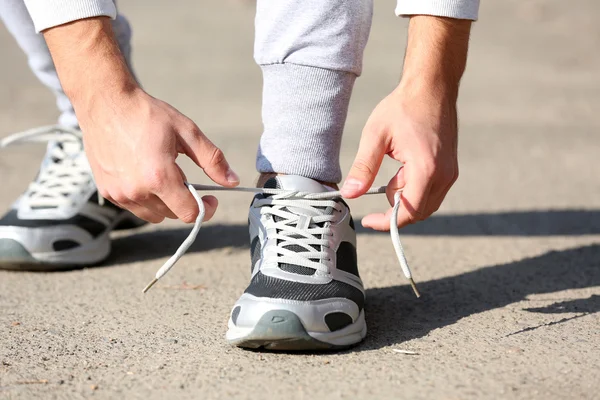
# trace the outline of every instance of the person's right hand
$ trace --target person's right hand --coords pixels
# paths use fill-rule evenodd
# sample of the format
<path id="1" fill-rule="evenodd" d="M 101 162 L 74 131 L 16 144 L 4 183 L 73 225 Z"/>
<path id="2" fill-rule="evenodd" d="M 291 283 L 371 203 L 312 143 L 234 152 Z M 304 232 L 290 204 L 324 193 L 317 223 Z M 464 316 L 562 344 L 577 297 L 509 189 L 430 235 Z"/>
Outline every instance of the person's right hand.
<path id="1" fill-rule="evenodd" d="M 84 145 L 100 194 L 115 204 L 130 211 L 140 218 L 153 223 L 161 222 L 165 218 L 178 218 L 187 223 L 194 221 L 199 213 L 198 205 L 184 183 L 185 176 L 175 161 L 180 153 L 188 156 L 216 183 L 229 187 L 237 186 L 240 180 L 231 169 L 223 154 L 200 130 L 194 122 L 166 103 L 152 97 L 138 87 L 130 92 L 109 98 L 101 95 L 95 97 L 93 102 L 76 107 L 80 124 L 84 135 Z M 206 209 L 205 220 L 212 218 L 217 206 L 217 198 L 204 195 L 203 200 Z"/>

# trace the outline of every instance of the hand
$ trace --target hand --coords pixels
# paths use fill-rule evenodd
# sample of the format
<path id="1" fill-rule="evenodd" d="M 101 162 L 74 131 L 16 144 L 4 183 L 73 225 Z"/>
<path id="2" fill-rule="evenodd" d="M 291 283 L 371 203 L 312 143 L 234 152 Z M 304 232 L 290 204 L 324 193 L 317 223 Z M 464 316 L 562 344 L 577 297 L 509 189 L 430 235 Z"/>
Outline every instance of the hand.
<path id="1" fill-rule="evenodd" d="M 343 197 L 354 198 L 364 194 L 373 183 L 385 154 L 403 163 L 398 172 L 388 183 L 386 194 L 392 206 L 394 195 L 399 189 L 403 189 L 397 223 L 399 227 L 427 218 L 438 209 L 450 188 L 458 177 L 457 148 L 457 119 L 454 99 L 446 99 L 435 94 L 412 93 L 401 86 L 381 102 L 372 113 L 364 129 L 356 158 L 342 189 Z M 378 230 L 390 230 L 391 207 L 386 213 L 372 214 L 366 216 L 362 221 L 363 226 Z"/>
<path id="2" fill-rule="evenodd" d="M 185 176 L 176 163 L 177 154 L 186 154 L 216 183 L 229 187 L 239 185 L 239 179 L 229 166 L 223 154 L 200 130 L 192 121 L 167 104 L 150 96 L 141 89 L 128 68 L 115 39 L 110 20 L 104 16 L 80 20 L 54 27 L 43 33 L 57 69 L 63 88 L 73 104 L 84 135 L 84 144 L 101 196 L 154 224 L 166 218 L 178 218 L 185 222 L 194 222 L 199 212 L 197 202 L 184 184 Z M 217 208 L 217 199 L 206 195 L 203 199 L 206 212 L 204 219 L 209 220 Z"/>
<path id="3" fill-rule="evenodd" d="M 386 186 L 388 199 L 393 205 L 394 193 L 403 188 L 397 223 L 399 227 L 427 218 L 438 209 L 450 188 L 458 177 L 457 148 L 457 122 L 456 103 L 459 85 L 466 63 L 471 21 L 423 15 L 411 16 L 402 80 L 399 86 L 375 108 L 364 129 L 355 161 L 341 190 L 344 197 L 354 198 L 364 194 L 373 183 L 385 154 L 404 164 Z M 391 209 L 384 214 L 369 214 L 362 220 L 363 226 L 379 230 L 389 230 Z"/>
<path id="4" fill-rule="evenodd" d="M 101 195 L 112 202 L 132 212 L 139 217 L 150 222 L 157 223 L 166 218 L 178 218 L 185 222 L 193 222 L 199 211 L 195 200 L 184 183 L 186 178 L 176 162 L 178 154 L 186 154 L 216 183 L 229 187 L 236 186 L 240 180 L 230 168 L 223 154 L 200 130 L 192 121 L 167 104 L 150 96 L 138 88 L 116 99 L 107 99 L 101 96 L 93 102 L 93 107 L 83 108 L 79 105 L 78 116 L 84 135 L 84 142 L 88 158 Z M 203 200 L 206 210 L 205 221 L 213 216 L 218 203 L 215 197 L 206 195 Z"/>

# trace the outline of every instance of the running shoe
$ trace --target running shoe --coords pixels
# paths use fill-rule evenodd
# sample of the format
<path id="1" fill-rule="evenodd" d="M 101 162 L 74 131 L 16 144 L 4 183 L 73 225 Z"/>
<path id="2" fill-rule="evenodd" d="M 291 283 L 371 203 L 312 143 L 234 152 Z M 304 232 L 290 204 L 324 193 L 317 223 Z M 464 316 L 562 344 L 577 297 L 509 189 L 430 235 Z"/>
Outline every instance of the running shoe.
<path id="1" fill-rule="evenodd" d="M 364 313 L 365 291 L 357 269 L 356 235 L 352 218 L 348 206 L 341 198 L 327 199 L 307 199 L 294 193 L 320 193 L 334 190 L 329 187 L 307 178 L 289 175 L 268 179 L 265 188 L 286 190 L 284 194 L 257 194 L 251 204 L 249 214 L 249 225 L 251 248 L 251 281 L 244 293 L 235 304 L 230 316 L 226 338 L 229 343 L 241 347 L 290 351 L 295 350 L 307 351 L 346 348 L 361 342 L 367 333 Z"/>
<path id="2" fill-rule="evenodd" d="M 49 141 L 47 151 L 38 174 L 25 192 L 16 200 L 11 208 L 0 220 L 0 269 L 51 271 L 98 264 L 109 256 L 111 248 L 109 233 L 114 229 L 124 229 L 142 226 L 145 222 L 126 211 L 100 198 L 82 144 L 80 131 L 58 126 L 40 128 L 13 135 L 0 141 L 0 148 L 19 142 Z"/>

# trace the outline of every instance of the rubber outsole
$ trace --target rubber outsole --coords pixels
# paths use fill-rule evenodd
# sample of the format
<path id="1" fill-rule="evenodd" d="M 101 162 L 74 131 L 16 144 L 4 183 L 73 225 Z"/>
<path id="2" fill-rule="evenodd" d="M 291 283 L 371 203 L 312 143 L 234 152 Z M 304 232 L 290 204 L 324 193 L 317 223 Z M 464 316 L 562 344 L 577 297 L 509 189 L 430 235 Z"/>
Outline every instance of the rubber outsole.
<path id="1" fill-rule="evenodd" d="M 343 350 L 353 347 L 360 342 L 347 345 L 336 345 L 317 340 L 309 335 L 298 316 L 292 312 L 287 310 L 272 310 L 267 312 L 263 315 L 249 334 L 241 338 L 228 340 L 230 344 L 243 348 L 254 349 L 261 349 L 281 351 L 316 351 Z"/>
<path id="2" fill-rule="evenodd" d="M 20 270 L 29 265 L 33 266 L 40 263 L 18 242 L 11 239 L 0 239 L 0 264 L 2 268 Z"/>
<path id="3" fill-rule="evenodd" d="M 48 272 L 69 270 L 91 266 L 98 264 L 70 264 L 66 263 L 56 264 L 52 264 L 40 261 L 36 259 L 17 241 L 10 239 L 0 239 L 0 270 L 26 271 L 39 272 Z"/>
<path id="4" fill-rule="evenodd" d="M 45 262 L 37 259 L 26 250 L 22 244 L 14 239 L 0 239 L 0 270 L 26 271 L 37 272 L 50 272 L 63 271 L 95 266 L 103 262 L 103 260 L 87 263 L 67 263 L 63 262 L 59 263 L 55 263 Z M 125 230 L 137 228 L 148 223 L 132 215 L 130 215 L 115 225 L 114 230 Z"/>

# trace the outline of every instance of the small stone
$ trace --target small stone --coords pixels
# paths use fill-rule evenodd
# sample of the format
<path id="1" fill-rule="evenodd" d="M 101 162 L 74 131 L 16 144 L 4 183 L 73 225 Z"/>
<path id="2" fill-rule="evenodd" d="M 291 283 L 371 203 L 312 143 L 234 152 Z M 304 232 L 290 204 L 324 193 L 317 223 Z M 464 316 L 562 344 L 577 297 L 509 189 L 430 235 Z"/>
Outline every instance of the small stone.
<path id="1" fill-rule="evenodd" d="M 17 326 L 21 325 L 21 323 L 17 321 L 15 321 L 11 323 L 11 326 Z"/>
<path id="2" fill-rule="evenodd" d="M 512 347 L 508 347 L 506 350 L 507 353 L 516 354 L 524 352 L 525 351 L 521 348 L 514 346 L 510 346 Z"/>
<path id="3" fill-rule="evenodd" d="M 92 385 L 91 384 L 90 388 L 93 392 L 94 391 L 98 390 L 98 385 L 94 385 L 96 384 Z"/>

